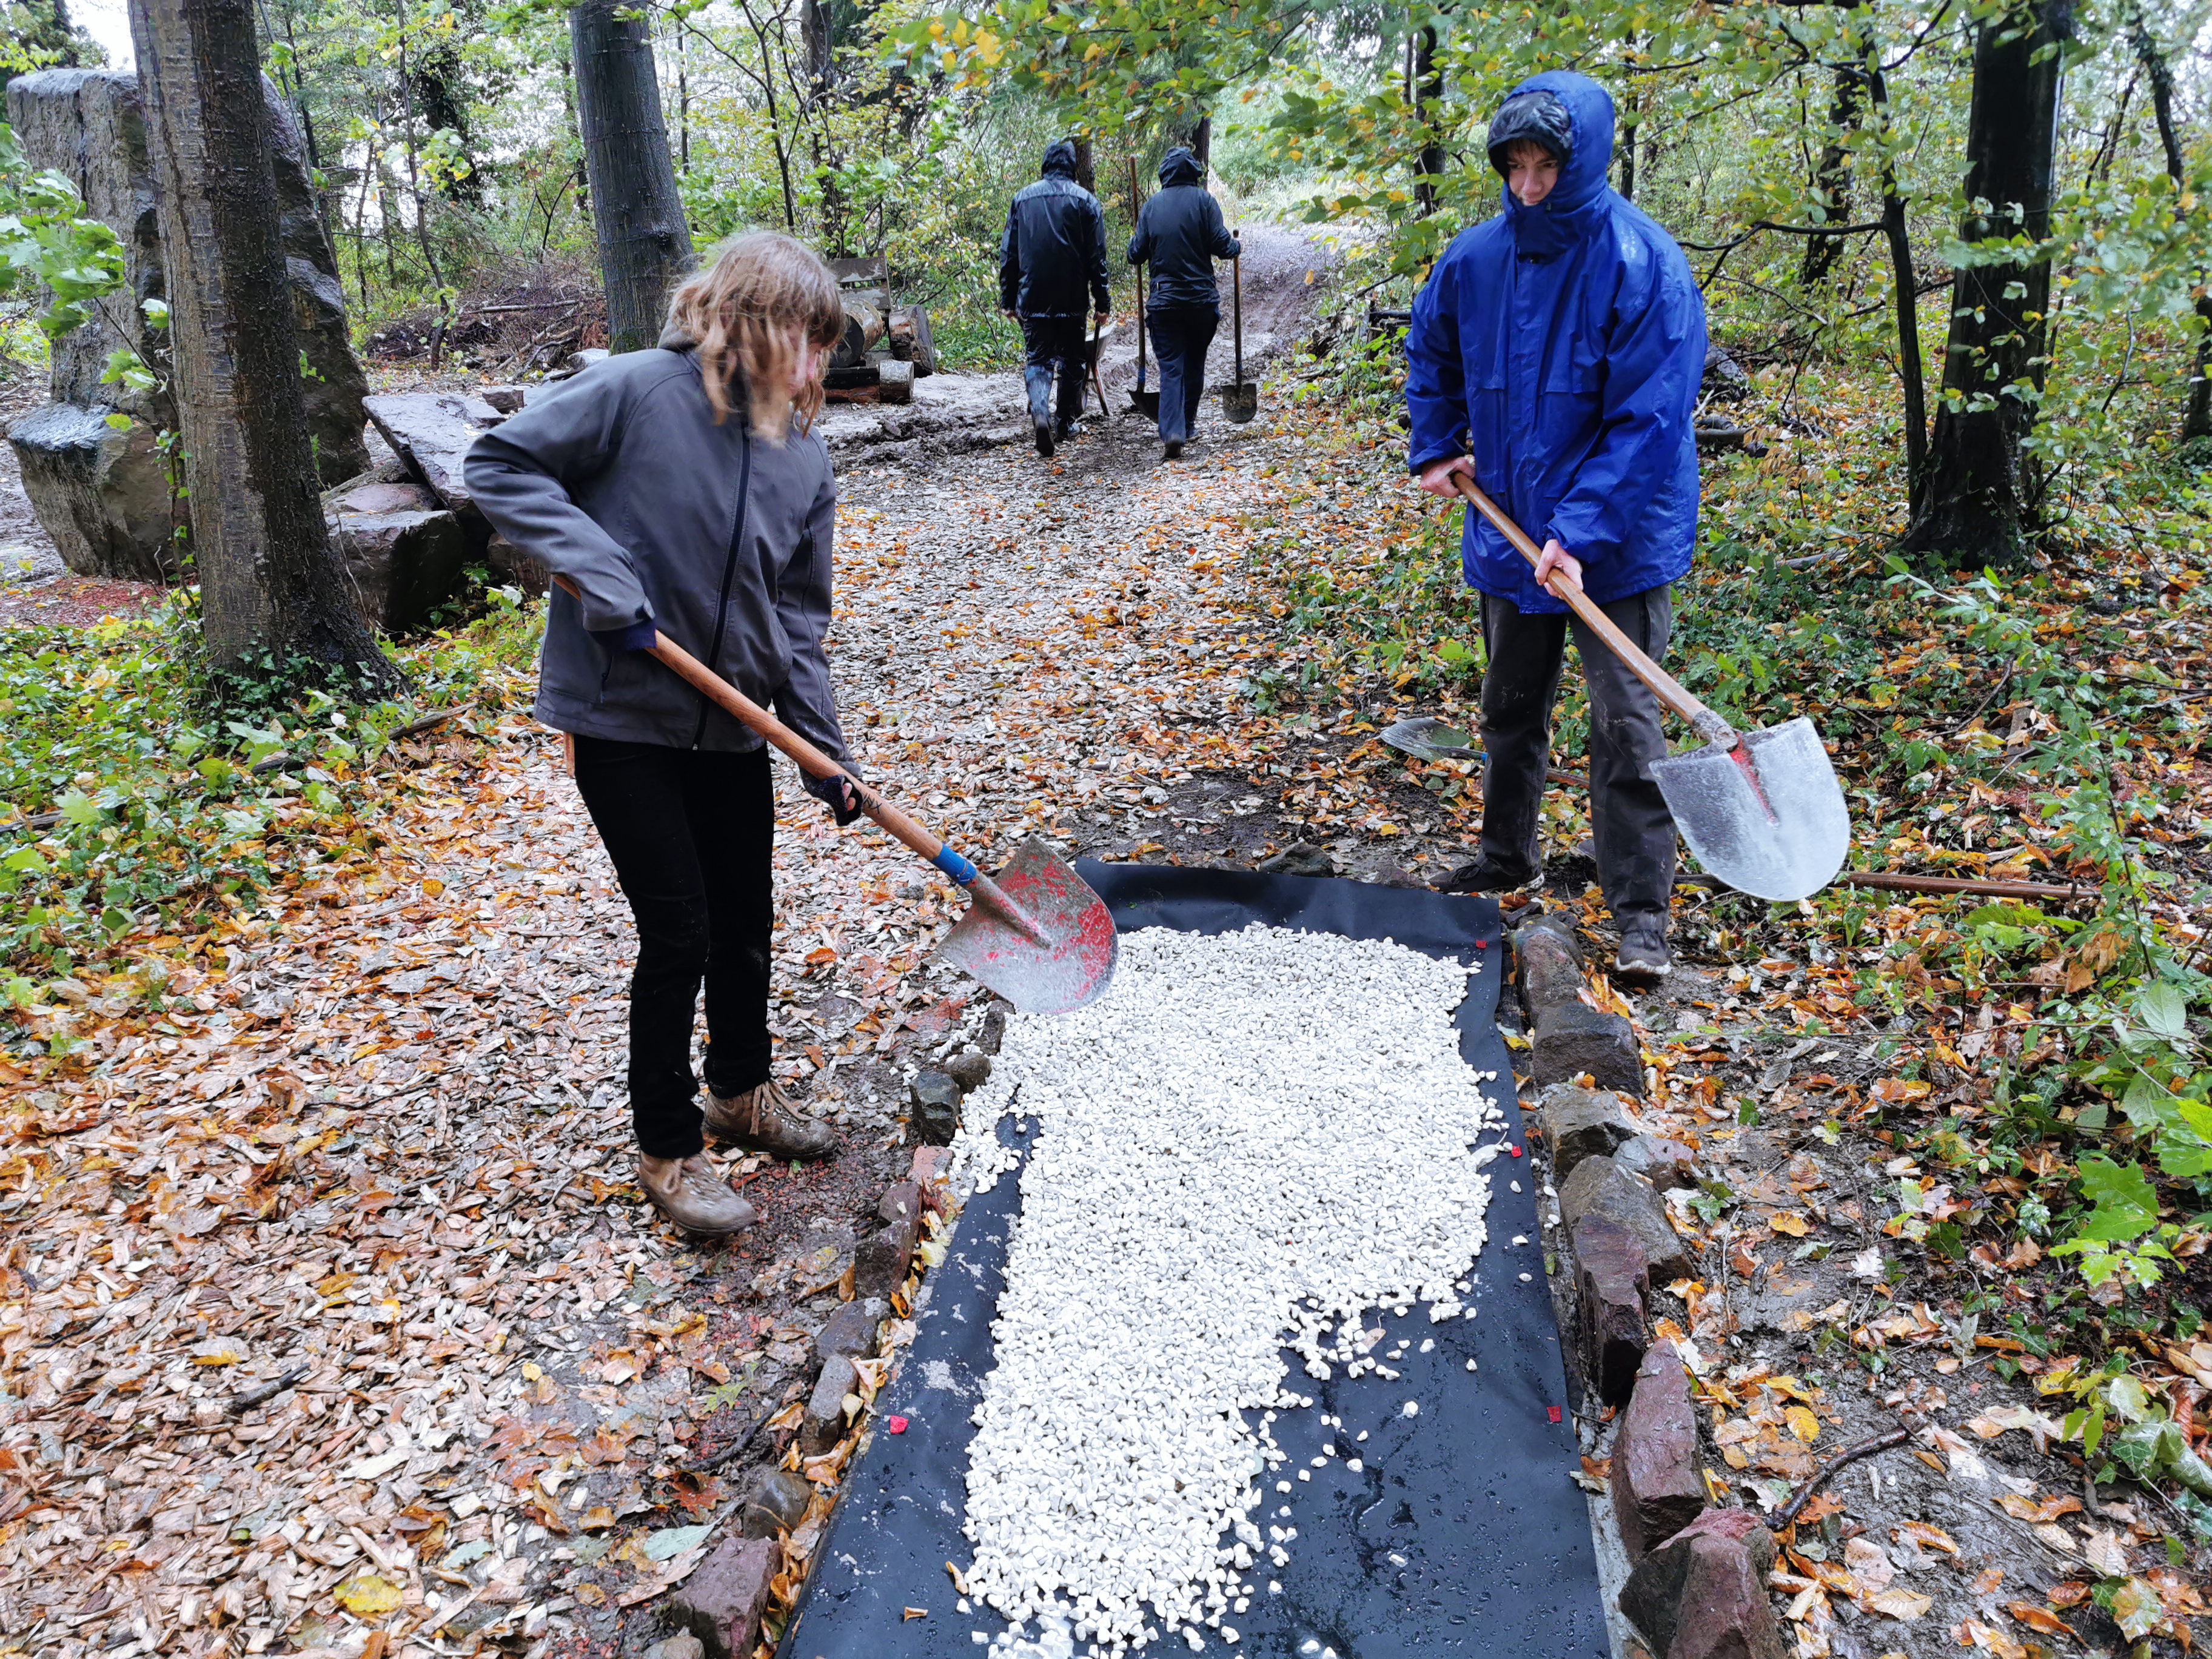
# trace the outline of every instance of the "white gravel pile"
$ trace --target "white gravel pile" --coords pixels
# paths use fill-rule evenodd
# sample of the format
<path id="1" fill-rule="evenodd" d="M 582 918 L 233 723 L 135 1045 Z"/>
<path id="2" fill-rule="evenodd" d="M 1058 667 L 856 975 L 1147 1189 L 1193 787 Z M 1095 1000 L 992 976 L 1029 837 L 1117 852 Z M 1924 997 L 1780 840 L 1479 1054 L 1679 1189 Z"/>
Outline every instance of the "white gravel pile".
<path id="1" fill-rule="evenodd" d="M 1088 1652 L 1114 1654 L 1177 1633 L 1192 1647 L 1235 1641 L 1259 1559 L 1285 1564 L 1286 1528 L 1267 1542 L 1254 1511 L 1285 1456 L 1273 1443 L 1273 1411 L 1313 1403 L 1285 1386 L 1286 1345 L 1319 1376 L 1334 1364 L 1382 1370 L 1363 1313 L 1428 1303 L 1433 1320 L 1459 1315 L 1484 1227 L 1499 1113 L 1461 1060 L 1451 1020 L 1471 970 L 1396 945 L 1255 927 L 1221 938 L 1153 929 L 1126 936 L 1110 994 L 1071 1015 L 1012 1020 L 990 1081 L 968 1101 L 952 1168 L 987 1189 L 1012 1161 L 994 1137 L 1000 1116 L 1038 1117 L 995 1324 L 996 1364 L 975 1414 L 965 1530 L 975 1549 L 967 1589 L 1017 1626 L 1070 1619 Z M 1267 1411 L 1257 1436 L 1244 1425 L 1244 1409 Z"/>

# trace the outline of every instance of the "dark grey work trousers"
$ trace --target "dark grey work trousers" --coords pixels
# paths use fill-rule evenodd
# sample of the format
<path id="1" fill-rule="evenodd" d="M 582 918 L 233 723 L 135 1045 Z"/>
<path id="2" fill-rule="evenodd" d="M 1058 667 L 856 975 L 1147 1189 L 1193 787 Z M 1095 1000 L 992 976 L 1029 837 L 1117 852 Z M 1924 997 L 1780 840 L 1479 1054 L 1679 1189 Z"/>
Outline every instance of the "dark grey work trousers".
<path id="1" fill-rule="evenodd" d="M 1533 880 L 1540 872 L 1539 817 L 1551 748 L 1552 715 L 1560 683 L 1567 632 L 1571 628 L 1588 692 L 1589 795 L 1596 865 L 1603 893 L 1617 926 L 1641 918 L 1664 924 L 1676 866 L 1676 829 L 1652 774 L 1651 763 L 1667 755 L 1660 702 L 1607 646 L 1568 614 L 1523 614 L 1511 600 L 1484 594 L 1481 621 L 1489 659 L 1482 690 L 1480 727 L 1485 753 L 1484 813 L 1479 846 L 1490 860 L 1515 880 Z M 1672 623 L 1671 590 L 1664 586 L 1603 605 L 1604 613 L 1655 661 L 1663 660 Z"/>

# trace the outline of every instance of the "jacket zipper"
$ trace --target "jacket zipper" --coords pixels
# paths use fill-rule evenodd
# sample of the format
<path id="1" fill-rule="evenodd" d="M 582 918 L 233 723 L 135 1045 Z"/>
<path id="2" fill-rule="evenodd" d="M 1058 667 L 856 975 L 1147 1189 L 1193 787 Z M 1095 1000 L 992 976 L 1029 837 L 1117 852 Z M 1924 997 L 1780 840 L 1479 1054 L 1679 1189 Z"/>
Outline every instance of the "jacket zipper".
<path id="1" fill-rule="evenodd" d="M 719 673 L 719 659 L 726 624 L 726 611 L 747 519 L 750 461 L 750 440 L 749 428 L 742 435 L 738 499 L 735 524 L 729 544 L 718 600 L 715 623 L 705 661 L 708 666 Z M 697 750 L 703 739 L 709 708 L 708 700 L 701 693 L 699 714 L 690 748 Z"/>

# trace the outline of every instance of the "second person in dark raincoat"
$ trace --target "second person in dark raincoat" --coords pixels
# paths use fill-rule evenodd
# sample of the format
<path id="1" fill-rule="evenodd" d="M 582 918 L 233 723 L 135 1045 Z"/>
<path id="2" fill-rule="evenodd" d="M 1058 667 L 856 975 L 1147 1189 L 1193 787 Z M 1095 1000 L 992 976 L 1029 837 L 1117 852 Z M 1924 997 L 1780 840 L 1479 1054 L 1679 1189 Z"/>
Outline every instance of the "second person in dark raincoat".
<path id="1" fill-rule="evenodd" d="M 1144 204 L 1127 253 L 1132 264 L 1151 264 L 1152 272 L 1146 312 L 1146 325 L 1158 361 L 1160 384 L 1158 430 L 1170 459 L 1177 457 L 1192 433 L 1203 393 L 1205 358 L 1219 323 L 1219 297 L 1212 262 L 1240 256 L 1242 246 L 1230 235 L 1218 204 L 1202 186 L 1202 169 L 1192 151 L 1179 145 L 1168 151 L 1158 170 L 1162 188 Z"/>

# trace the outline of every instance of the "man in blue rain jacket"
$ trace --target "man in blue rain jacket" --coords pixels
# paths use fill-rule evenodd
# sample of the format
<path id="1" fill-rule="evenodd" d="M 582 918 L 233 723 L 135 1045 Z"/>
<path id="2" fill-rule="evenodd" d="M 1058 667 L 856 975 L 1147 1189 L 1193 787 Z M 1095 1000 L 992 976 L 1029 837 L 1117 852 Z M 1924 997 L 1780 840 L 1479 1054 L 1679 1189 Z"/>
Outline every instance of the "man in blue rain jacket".
<path id="1" fill-rule="evenodd" d="M 1000 253 L 1000 304 L 1005 314 L 1018 320 L 1024 337 L 1026 390 L 1037 451 L 1048 458 L 1054 452 L 1054 441 L 1078 433 L 1089 360 L 1085 298 L 1091 297 L 1101 323 L 1109 313 L 1103 210 L 1096 197 L 1077 181 L 1077 151 L 1073 140 L 1060 139 L 1045 151 L 1040 179 L 1017 193 L 1010 205 Z M 1055 371 L 1059 380 L 1056 410 L 1051 399 Z"/>
<path id="2" fill-rule="evenodd" d="M 1503 213 L 1456 237 L 1416 299 L 1408 338 L 1409 469 L 1432 495 L 1455 496 L 1451 473 L 1465 472 L 1544 549 L 1534 569 L 1477 513 L 1467 511 L 1462 546 L 1464 579 L 1480 592 L 1487 655 L 1480 718 L 1486 758 L 1480 855 L 1444 884 L 1452 891 L 1505 890 L 1540 875 L 1538 823 L 1566 635 L 1571 627 L 1589 693 L 1591 816 L 1599 878 L 1621 938 L 1616 971 L 1648 979 L 1667 972 L 1666 921 L 1675 865 L 1675 830 L 1650 769 L 1667 751 L 1657 699 L 1544 587 L 1546 579 L 1578 586 L 1653 659 L 1663 656 L 1673 617 L 1669 587 L 1692 564 L 1699 490 L 1692 419 L 1707 346 L 1702 297 L 1682 252 L 1657 224 L 1608 187 L 1615 116 L 1608 94 L 1585 76 L 1553 70 L 1525 80 L 1505 100 L 1488 130 L 1489 159 L 1506 182 Z"/>

